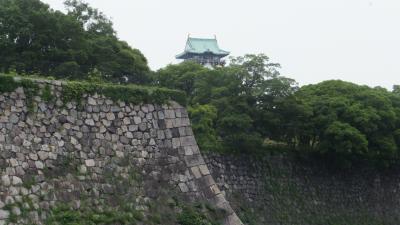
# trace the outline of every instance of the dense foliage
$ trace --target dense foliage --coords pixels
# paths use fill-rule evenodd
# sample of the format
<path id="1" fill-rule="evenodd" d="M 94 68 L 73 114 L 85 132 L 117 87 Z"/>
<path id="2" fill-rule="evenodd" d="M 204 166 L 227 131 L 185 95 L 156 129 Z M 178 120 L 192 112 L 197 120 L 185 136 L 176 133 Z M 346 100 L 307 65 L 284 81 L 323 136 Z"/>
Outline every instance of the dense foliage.
<path id="1" fill-rule="evenodd" d="M 191 62 L 185 62 L 178 65 L 170 65 L 158 71 L 155 76 L 155 83 L 162 86 L 179 89 L 185 91 L 189 97 L 189 110 L 197 140 L 203 150 L 249 153 L 263 149 L 267 143 L 279 144 L 303 153 L 317 153 L 333 158 L 346 159 L 371 159 L 387 163 L 397 158 L 400 146 L 400 100 L 399 89 L 396 85 L 392 93 L 381 87 L 372 88 L 338 80 L 327 81 L 313 85 L 309 85 L 299 88 L 294 80 L 279 75 L 278 64 L 270 63 L 268 57 L 262 54 L 233 58 L 227 67 L 210 70 Z"/>
<path id="2" fill-rule="evenodd" d="M 158 71 L 155 76 L 155 83 L 162 86 L 180 89 L 186 92 L 189 97 L 189 110 L 198 142 L 203 150 L 221 150 L 239 152 L 250 152 L 261 148 L 264 138 L 267 124 L 262 113 L 273 107 L 287 96 L 293 93 L 297 88 L 294 80 L 280 76 L 278 72 L 279 64 L 270 63 L 268 56 L 261 55 L 247 55 L 243 57 L 232 58 L 230 65 L 223 68 L 208 69 L 192 62 L 185 62 L 178 65 L 170 65 Z"/>
<path id="3" fill-rule="evenodd" d="M 336 156 L 366 157 L 367 158 L 389 160 L 397 158 L 400 146 L 400 122 L 400 95 L 382 88 L 372 88 L 338 80 L 332 80 L 313 85 L 303 86 L 293 97 L 298 101 L 294 104 L 279 109 L 282 111 L 290 111 L 292 106 L 296 111 L 292 117 L 287 117 L 281 127 L 282 138 L 292 145 L 300 149 L 305 149 Z"/>
<path id="4" fill-rule="evenodd" d="M 16 71 L 17 73 L 49 75 L 59 78 L 86 79 L 90 73 L 94 72 L 99 76 L 109 81 L 119 82 L 124 81 L 139 83 L 147 82 L 149 70 L 146 59 L 139 50 L 133 49 L 125 42 L 119 40 L 112 26 L 112 22 L 104 15 L 87 4 L 76 0 L 67 0 L 65 4 L 68 10 L 66 14 L 50 9 L 48 5 L 43 3 L 39 0 L 0 0 L 0 72 Z"/>

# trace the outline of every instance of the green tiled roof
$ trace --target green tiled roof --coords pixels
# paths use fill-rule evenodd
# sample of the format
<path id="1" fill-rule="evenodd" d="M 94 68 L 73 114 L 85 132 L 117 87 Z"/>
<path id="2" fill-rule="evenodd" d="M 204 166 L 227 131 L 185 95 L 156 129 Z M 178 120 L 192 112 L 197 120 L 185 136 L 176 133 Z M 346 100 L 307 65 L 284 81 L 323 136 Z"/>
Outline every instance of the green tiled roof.
<path id="1" fill-rule="evenodd" d="M 190 36 L 187 40 L 185 50 L 184 52 L 176 56 L 177 59 L 182 59 L 186 58 L 187 54 L 191 53 L 193 54 L 197 54 L 210 53 L 221 56 L 222 57 L 229 55 L 229 52 L 221 49 L 219 47 L 216 39 L 193 38 L 192 38 Z"/>

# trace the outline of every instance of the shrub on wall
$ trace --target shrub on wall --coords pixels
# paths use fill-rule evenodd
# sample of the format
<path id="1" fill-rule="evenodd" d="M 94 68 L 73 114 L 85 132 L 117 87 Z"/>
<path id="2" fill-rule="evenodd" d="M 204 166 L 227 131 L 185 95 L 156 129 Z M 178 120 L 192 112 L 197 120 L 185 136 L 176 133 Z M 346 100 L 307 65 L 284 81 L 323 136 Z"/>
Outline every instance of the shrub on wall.
<path id="1" fill-rule="evenodd" d="M 167 89 L 168 88 L 162 88 L 133 85 L 121 85 L 106 83 L 95 83 L 71 81 L 64 81 L 62 84 L 62 97 L 64 102 L 76 101 L 79 104 L 84 94 L 94 94 L 96 93 L 110 98 L 116 101 L 122 101 L 139 104 L 142 103 L 155 103 L 162 104 L 167 103 L 170 101 L 176 101 L 182 105 L 186 105 L 186 96 L 183 91 Z M 39 94 L 39 86 L 32 78 L 20 77 L 8 75 L 0 75 L 0 93 L 9 92 L 13 91 L 19 87 L 23 87 L 29 102 L 27 104 L 32 103 L 32 97 Z M 50 101 L 52 97 L 50 92 L 50 88 L 47 84 L 42 91 L 41 89 L 42 97 L 45 101 Z"/>

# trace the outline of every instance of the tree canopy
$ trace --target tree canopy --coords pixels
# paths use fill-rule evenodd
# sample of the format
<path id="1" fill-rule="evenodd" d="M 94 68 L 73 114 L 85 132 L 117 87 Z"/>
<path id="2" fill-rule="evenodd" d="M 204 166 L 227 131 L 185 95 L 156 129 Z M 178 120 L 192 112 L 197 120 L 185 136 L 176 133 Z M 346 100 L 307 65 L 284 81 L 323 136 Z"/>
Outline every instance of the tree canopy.
<path id="1" fill-rule="evenodd" d="M 396 156 L 399 148 L 397 135 L 399 127 L 399 122 L 400 116 L 398 106 L 399 96 L 382 88 L 372 88 L 338 80 L 332 80 L 313 85 L 303 86 L 294 96 L 301 100 L 298 104 L 302 105 L 302 108 L 309 110 L 306 120 L 299 123 L 294 122 L 294 124 L 299 124 L 299 127 L 291 127 L 297 131 L 291 132 L 291 140 L 296 142 L 298 146 L 325 152 L 325 151 L 343 154 L 356 154 L 371 157 L 376 157 L 391 158 Z M 295 121 L 298 117 L 294 117 L 290 120 Z"/>
<path id="2" fill-rule="evenodd" d="M 184 90 L 190 98 L 190 106 L 189 110 L 193 123 L 193 127 L 200 145 L 205 150 L 224 150 L 238 152 L 250 152 L 262 146 L 265 129 L 262 114 L 266 107 L 272 107 L 284 97 L 295 91 L 297 87 L 293 80 L 280 76 L 278 70 L 280 64 L 270 63 L 269 58 L 262 54 L 256 55 L 251 54 L 241 57 L 232 58 L 229 66 L 220 68 L 210 69 L 205 68 L 193 62 L 186 62 L 176 65 L 170 65 L 156 72 L 154 81 L 157 85 Z"/>
<path id="3" fill-rule="evenodd" d="M 110 81 L 143 83 L 148 81 L 149 70 L 146 59 L 139 50 L 131 48 L 126 42 L 119 40 L 110 20 L 103 14 L 86 3 L 75 0 L 67 0 L 65 4 L 68 10 L 66 14 L 53 10 L 39 0 L 0 0 L 0 49 L 0 72 L 6 72 L 15 71 L 20 74 L 38 74 L 52 76 L 59 78 L 86 79 L 89 73 L 95 71 L 102 77 Z"/>
<path id="4" fill-rule="evenodd" d="M 318 84 L 304 86 L 299 88 L 296 82 L 292 79 L 284 77 L 279 74 L 279 64 L 271 63 L 267 56 L 260 54 L 232 58 L 228 66 L 210 70 L 192 62 L 186 62 L 176 65 L 170 65 L 156 72 L 154 82 L 158 85 L 183 90 L 190 96 L 189 110 L 197 140 L 203 150 L 221 150 L 233 152 L 250 153 L 262 149 L 266 142 L 283 143 L 290 148 L 302 153 L 314 153 L 341 158 L 362 158 L 378 160 L 387 162 L 397 158 L 400 146 L 400 96 L 398 86 L 394 86 L 394 91 L 390 92 L 383 88 L 373 88 L 338 80 L 325 81 Z"/>

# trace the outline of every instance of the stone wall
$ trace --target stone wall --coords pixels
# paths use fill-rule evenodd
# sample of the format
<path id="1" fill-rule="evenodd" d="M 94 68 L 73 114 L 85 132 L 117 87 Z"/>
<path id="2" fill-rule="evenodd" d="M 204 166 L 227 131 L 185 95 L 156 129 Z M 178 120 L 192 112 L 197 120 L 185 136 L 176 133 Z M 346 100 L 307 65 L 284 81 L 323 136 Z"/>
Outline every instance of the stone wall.
<path id="1" fill-rule="evenodd" d="M 242 224 L 216 185 L 201 155 L 195 140 L 186 109 L 173 102 L 169 105 L 158 105 L 150 104 L 134 105 L 124 102 L 115 102 L 103 96 L 82 96 L 83 103 L 70 102 L 64 103 L 61 99 L 62 82 L 36 80 L 42 90 L 50 86 L 52 98 L 45 100 L 38 96 L 28 100 L 22 87 L 10 93 L 0 93 L 0 172 L 1 176 L 0 197 L 0 224 L 45 224 L 51 210 L 61 203 L 67 203 L 77 210 L 85 204 L 104 210 L 104 206 L 118 208 L 122 203 L 151 217 L 150 201 L 157 205 L 163 195 L 167 197 L 175 193 L 188 201 L 206 201 L 224 212 L 223 224 Z M 137 224 L 147 224 L 145 219 Z M 33 105 L 33 109 L 28 108 L 28 104 Z M 166 220 L 160 224 L 170 224 Z"/>
<path id="2" fill-rule="evenodd" d="M 319 224 L 374 225 L 395 225 L 400 224 L 400 168 L 381 169 L 364 166 L 358 166 L 345 170 L 340 170 L 327 166 L 325 162 L 315 160 L 305 161 L 286 154 L 269 155 L 262 158 L 243 156 L 221 155 L 215 154 L 203 154 L 207 164 L 220 189 L 245 224 L 265 224 L 274 225 L 282 224 L 315 225 Z"/>

